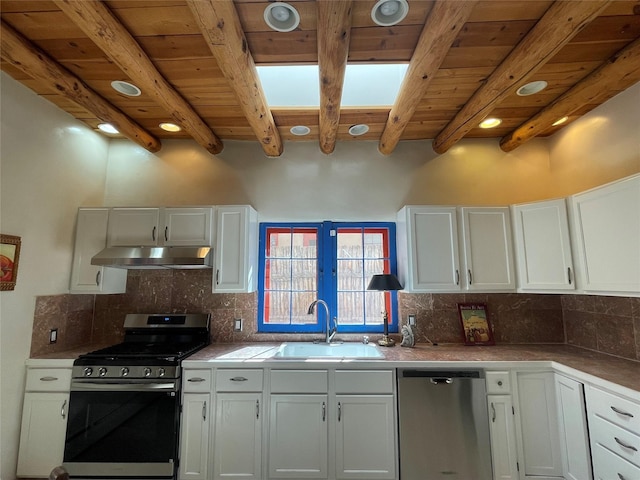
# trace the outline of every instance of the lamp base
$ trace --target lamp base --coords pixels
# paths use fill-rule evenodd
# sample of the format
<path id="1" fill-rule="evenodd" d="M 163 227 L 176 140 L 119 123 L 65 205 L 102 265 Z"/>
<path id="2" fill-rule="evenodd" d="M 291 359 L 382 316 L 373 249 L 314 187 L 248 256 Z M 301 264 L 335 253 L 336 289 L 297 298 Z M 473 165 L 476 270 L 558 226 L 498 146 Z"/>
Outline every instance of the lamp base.
<path id="1" fill-rule="evenodd" d="M 387 335 L 383 335 L 383 337 L 379 340 L 378 341 L 378 345 L 385 347 L 392 347 L 394 346 L 396 342 L 391 338 Z"/>

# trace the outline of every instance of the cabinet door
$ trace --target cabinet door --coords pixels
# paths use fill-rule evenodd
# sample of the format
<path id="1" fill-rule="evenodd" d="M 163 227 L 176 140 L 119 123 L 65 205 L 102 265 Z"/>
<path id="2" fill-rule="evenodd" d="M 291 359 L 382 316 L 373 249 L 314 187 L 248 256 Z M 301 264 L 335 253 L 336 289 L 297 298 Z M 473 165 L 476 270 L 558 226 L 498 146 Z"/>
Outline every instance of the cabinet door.
<path id="1" fill-rule="evenodd" d="M 62 464 L 63 459 L 68 409 L 69 393 L 40 393 L 26 392 L 24 402 L 17 472 L 17 476 L 24 477 L 48 477 L 54 467 Z"/>
<path id="2" fill-rule="evenodd" d="M 640 175 L 572 197 L 578 248 L 584 270 L 585 290 L 609 292 L 640 292 L 640 217 Z"/>
<path id="3" fill-rule="evenodd" d="M 208 207 L 200 208 L 164 208 L 164 225 L 161 229 L 161 240 L 164 245 L 173 246 L 210 246 L 212 235 L 212 215 L 213 209 Z"/>
<path id="4" fill-rule="evenodd" d="M 516 480 L 519 478 L 518 469 L 516 443 L 514 418 L 512 400 L 511 395 L 488 395 L 488 403 L 490 419 L 490 431 L 493 471 L 493 476 L 494 480 Z"/>
<path id="5" fill-rule="evenodd" d="M 272 395 L 270 401 L 269 462 L 269 478 L 327 478 L 328 462 L 327 395 Z"/>
<path id="6" fill-rule="evenodd" d="M 409 206 L 399 212 L 398 238 L 399 253 L 404 250 L 404 254 L 399 254 L 399 275 L 405 289 L 415 292 L 440 291 L 455 291 L 460 290 L 460 275 L 457 228 L 457 213 L 455 207 L 417 207 Z"/>
<path id="7" fill-rule="evenodd" d="M 560 443 L 564 476 L 565 480 L 582 480 L 591 478 L 591 463 L 584 397 L 584 388 L 581 383 L 560 375 L 555 375 L 555 382 L 560 434 Z"/>
<path id="8" fill-rule="evenodd" d="M 160 210 L 157 208 L 114 208 L 110 210 L 109 219 L 107 242 L 108 246 L 156 246 L 160 235 L 159 228 L 159 218 Z"/>
<path id="9" fill-rule="evenodd" d="M 185 393 L 183 397 L 181 424 L 180 455 L 179 478 L 183 480 L 207 480 L 210 420 L 210 394 Z"/>
<path id="10" fill-rule="evenodd" d="M 216 250 L 216 269 L 213 281 L 213 292 L 248 292 L 255 291 L 257 276 L 257 262 L 255 261 L 257 253 L 257 214 L 251 207 L 245 206 L 217 207 Z"/>
<path id="11" fill-rule="evenodd" d="M 92 257 L 104 249 L 106 245 L 109 209 L 79 209 L 77 219 L 76 234 L 70 286 L 70 293 L 125 293 L 127 274 L 126 270 L 96 266 L 91 264 Z"/>
<path id="12" fill-rule="evenodd" d="M 215 422 L 213 474 L 214 479 L 237 478 L 258 479 L 262 478 L 261 470 L 262 398 L 261 393 L 224 393 L 216 395 L 216 415 Z"/>
<path id="13" fill-rule="evenodd" d="M 560 452 L 559 431 L 558 425 L 553 372 L 516 372 L 518 399 L 518 406 L 516 410 L 520 428 L 520 436 L 525 475 L 556 476 L 562 476 L 562 465 Z"/>
<path id="14" fill-rule="evenodd" d="M 392 395 L 373 396 L 369 395 L 339 395 L 335 398 L 337 402 L 336 447 L 336 479 L 396 479 L 396 472 L 394 404 Z"/>
<path id="15" fill-rule="evenodd" d="M 566 205 L 564 199 L 554 200 L 523 205 L 517 205 L 513 207 L 514 217 L 514 234 L 516 246 L 519 280 L 519 287 L 524 290 L 574 290 L 575 286 Z"/>
<path id="16" fill-rule="evenodd" d="M 508 207 L 484 208 L 461 208 L 464 251 L 464 276 L 467 290 L 494 291 L 510 291 L 515 289 L 515 284 L 510 219 L 510 213 Z"/>

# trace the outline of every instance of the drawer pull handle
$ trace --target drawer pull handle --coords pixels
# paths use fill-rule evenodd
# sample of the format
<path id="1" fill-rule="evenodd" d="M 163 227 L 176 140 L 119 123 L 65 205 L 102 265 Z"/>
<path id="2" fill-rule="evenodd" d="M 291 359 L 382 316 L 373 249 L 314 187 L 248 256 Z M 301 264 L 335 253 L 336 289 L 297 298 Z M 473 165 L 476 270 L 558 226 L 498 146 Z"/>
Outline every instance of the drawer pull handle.
<path id="1" fill-rule="evenodd" d="M 615 437 L 614 438 L 616 442 L 617 443 L 624 448 L 637 452 L 638 450 L 637 448 L 631 445 L 629 445 L 619 439 L 620 438 Z"/>
<path id="2" fill-rule="evenodd" d="M 66 417 L 65 412 L 65 408 L 67 404 L 67 400 L 65 400 L 62 406 L 61 411 L 61 417 L 64 419 Z"/>
<path id="3" fill-rule="evenodd" d="M 259 400 L 256 400 L 256 419 L 259 419 L 260 409 L 260 405 Z"/>
<path id="4" fill-rule="evenodd" d="M 625 478 L 622 474 L 618 473 L 617 473 L 619 480 L 626 480 L 626 476 Z"/>
<path id="5" fill-rule="evenodd" d="M 205 400 L 203 403 L 202 413 L 203 421 L 206 421 L 207 406 L 207 402 Z"/>
<path id="6" fill-rule="evenodd" d="M 496 419 L 496 412 L 495 407 L 493 402 L 491 402 L 492 416 L 492 423 L 495 423 Z"/>
<path id="7" fill-rule="evenodd" d="M 341 420 L 341 415 L 342 409 L 341 402 L 338 402 L 338 422 L 342 421 Z"/>
<path id="8" fill-rule="evenodd" d="M 58 377 L 49 376 L 45 376 L 40 378 L 40 381 L 48 382 L 55 381 L 59 380 Z"/>
<path id="9" fill-rule="evenodd" d="M 633 414 L 626 412 L 617 408 L 613 406 L 610 406 L 611 410 L 620 415 L 626 416 L 630 418 L 633 418 L 634 416 Z"/>
<path id="10" fill-rule="evenodd" d="M 194 382 L 197 383 L 204 382 L 205 380 L 204 378 L 198 377 L 192 377 L 194 378 L 190 378 L 186 381 L 190 382 Z"/>
<path id="11" fill-rule="evenodd" d="M 326 403 L 324 402 L 322 402 L 322 421 L 325 422 L 326 418 Z"/>
<path id="12" fill-rule="evenodd" d="M 245 377 L 239 376 L 234 377 L 230 378 L 230 381 L 235 382 L 244 382 L 249 380 Z"/>

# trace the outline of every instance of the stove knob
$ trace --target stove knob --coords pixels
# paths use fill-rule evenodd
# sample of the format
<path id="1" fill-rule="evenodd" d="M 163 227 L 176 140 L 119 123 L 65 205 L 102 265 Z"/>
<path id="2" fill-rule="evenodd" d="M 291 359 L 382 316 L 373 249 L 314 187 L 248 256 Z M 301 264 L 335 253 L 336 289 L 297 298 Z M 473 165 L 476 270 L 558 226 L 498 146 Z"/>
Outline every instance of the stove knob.
<path id="1" fill-rule="evenodd" d="M 99 376 L 103 376 L 102 377 L 106 376 L 107 372 L 107 368 L 103 367 L 100 367 L 98 371 Z"/>
<path id="2" fill-rule="evenodd" d="M 93 369 L 91 367 L 87 367 L 83 369 L 84 376 L 91 376 L 93 372 Z"/>
<path id="3" fill-rule="evenodd" d="M 120 372 L 123 377 L 128 375 L 129 373 L 129 368 L 125 367 L 121 368 Z"/>
<path id="4" fill-rule="evenodd" d="M 165 374 L 165 369 L 163 368 L 159 368 L 158 371 L 158 377 L 163 377 Z"/>
<path id="5" fill-rule="evenodd" d="M 145 377 L 147 377 L 151 376 L 151 369 L 147 367 L 146 366 L 143 370 L 143 373 Z"/>

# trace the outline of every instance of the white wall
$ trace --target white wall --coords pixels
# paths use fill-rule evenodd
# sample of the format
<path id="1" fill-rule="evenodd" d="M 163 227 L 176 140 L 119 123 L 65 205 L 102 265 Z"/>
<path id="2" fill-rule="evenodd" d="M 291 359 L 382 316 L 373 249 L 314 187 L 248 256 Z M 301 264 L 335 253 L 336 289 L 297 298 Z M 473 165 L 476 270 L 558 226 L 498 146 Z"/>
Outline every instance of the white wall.
<path id="1" fill-rule="evenodd" d="M 0 77 L 1 113 L 0 136 L 0 233 L 21 236 L 22 246 L 15 291 L 0 292 L 0 478 L 8 480 L 15 478 L 15 474 L 24 385 L 25 361 L 29 356 L 35 300 L 35 296 L 68 293 L 73 244 L 73 233 L 77 207 L 88 204 L 101 204 L 103 197 L 108 145 L 105 139 L 43 99 L 2 73 Z"/>

